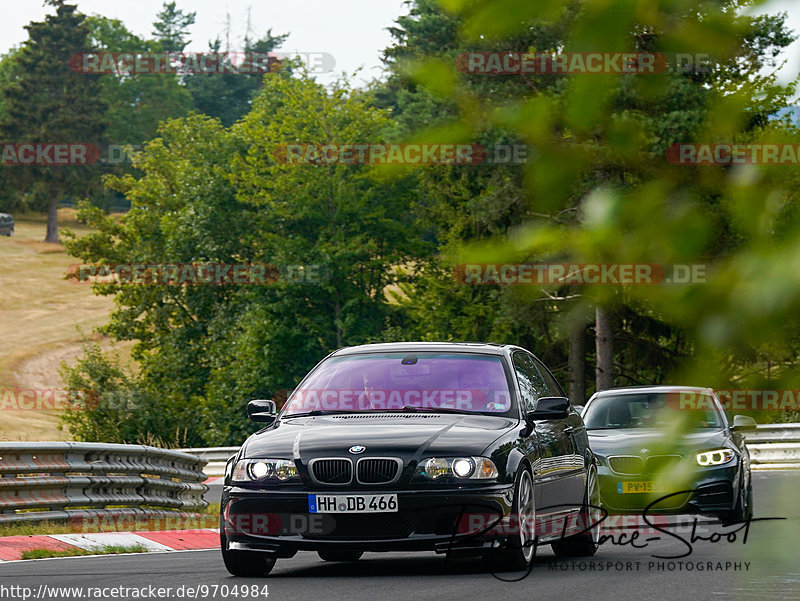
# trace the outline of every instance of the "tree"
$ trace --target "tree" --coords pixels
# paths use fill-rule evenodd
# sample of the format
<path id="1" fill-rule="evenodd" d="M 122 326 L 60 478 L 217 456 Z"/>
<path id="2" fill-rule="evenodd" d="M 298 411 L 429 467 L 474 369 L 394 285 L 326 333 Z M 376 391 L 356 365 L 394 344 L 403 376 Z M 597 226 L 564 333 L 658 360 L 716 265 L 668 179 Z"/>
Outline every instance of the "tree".
<path id="1" fill-rule="evenodd" d="M 427 273 L 447 275 L 448 266 L 461 262 L 632 262 L 708 262 L 736 251 L 742 241 L 729 213 L 719 203 L 720 194 L 698 170 L 670 168 L 663 155 L 671 143 L 742 136 L 765 123 L 766 116 L 786 103 L 787 91 L 761 72 L 792 39 L 780 15 L 754 18 L 736 15 L 741 2 L 724 2 L 695 10 L 670 3 L 648 21 L 639 23 L 623 2 L 550 2 L 545 15 L 539 4 L 448 1 L 446 8 L 431 0 L 418 0 L 391 31 L 398 43 L 385 52 L 392 76 L 377 96 L 381 103 L 394 109 L 405 129 L 434 144 L 444 135 L 475 141 L 491 140 L 488 131 L 537 147 L 536 159 L 500 180 L 504 167 L 494 167 L 479 175 L 471 168 L 421 170 L 418 199 L 424 221 L 441 252 L 434 260 L 444 268 Z M 474 332 L 503 332 L 509 315 L 520 317 L 506 341 L 528 345 L 558 366 L 564 365 L 570 327 L 562 327 L 576 302 L 585 309 L 614 299 L 617 352 L 617 378 L 638 383 L 680 377 L 687 359 L 698 350 L 684 320 L 674 318 L 674 309 L 652 304 L 648 289 L 614 298 L 600 287 L 581 287 L 579 291 L 553 286 L 544 290 L 510 292 L 490 289 L 466 293 L 445 279 L 411 288 L 409 305 L 426 307 L 428 317 L 410 324 L 422 337 L 442 333 L 459 340 Z M 615 49 L 653 52 L 686 51 L 685 40 L 692 40 L 696 52 L 714 56 L 710 70 L 676 70 L 652 77 L 613 74 L 501 76 L 466 75 L 455 70 L 456 58 L 463 52 L 509 51 L 560 52 Z M 689 33 L 694 24 L 703 29 L 716 18 L 726 25 L 725 35 L 712 41 Z M 668 25 L 670 14 L 677 18 L 683 38 Z M 469 320 L 480 301 L 482 321 Z M 664 241 L 665 231 L 671 232 L 671 244 Z"/>
<path id="2" fill-rule="evenodd" d="M 585 378 L 586 332 L 586 325 L 582 322 L 577 322 L 570 328 L 569 339 L 568 359 L 569 363 L 568 384 L 568 395 L 571 402 L 575 405 L 583 405 L 586 400 Z"/>
<path id="3" fill-rule="evenodd" d="M 231 72 L 219 73 L 201 73 L 189 74 L 183 78 L 186 90 L 191 94 L 194 106 L 200 112 L 219 119 L 225 126 L 229 126 L 250 111 L 253 99 L 261 88 L 265 74 L 261 73 L 248 72 L 252 67 L 248 61 L 242 61 L 241 66 L 231 66 Z M 270 29 L 263 38 L 253 43 L 246 39 L 244 53 L 261 53 L 265 55 L 279 47 L 287 39 L 288 34 L 273 36 Z M 221 44 L 219 39 L 209 45 L 209 53 L 220 53 Z M 274 75 L 266 74 L 267 78 Z"/>
<path id="4" fill-rule="evenodd" d="M 785 16 L 747 17 L 740 12 L 750 2 L 726 1 L 694 7 L 678 2 L 665 2 L 646 15 L 634 11 L 626 0 L 554 1 L 543 15 L 541 3 L 476 1 L 447 3 L 448 17 L 456 19 L 456 42 L 479 52 L 494 44 L 502 50 L 569 52 L 601 51 L 666 52 L 676 49 L 712 57 L 710 68 L 691 71 L 672 69 L 657 76 L 604 73 L 567 76 L 533 75 L 516 88 L 500 78 L 460 75 L 453 65 L 429 56 L 410 69 L 417 87 L 428 89 L 416 95 L 420 106 L 427 95 L 441 98 L 439 104 L 454 109 L 445 116 L 451 136 L 469 136 L 495 128 L 518 135 L 539 149 L 537 160 L 526 167 L 523 198 L 528 210 L 511 233 L 501 231 L 485 240 L 459 234 L 461 250 L 455 256 L 477 262 L 551 261 L 585 263 L 703 264 L 709 269 L 709 282 L 611 288 L 601 285 L 582 287 L 580 305 L 601 307 L 598 331 L 601 343 L 598 370 L 609 376 L 613 365 L 602 341 L 611 339 L 602 307 L 613 306 L 618 329 L 613 336 L 622 364 L 615 375 L 723 386 L 742 381 L 758 354 L 767 351 L 788 359 L 787 368 L 774 380 L 791 389 L 798 379 L 797 354 L 792 355 L 796 311 L 800 308 L 796 270 L 789 266 L 798 235 L 796 170 L 795 166 L 675 166 L 664 154 L 673 143 L 719 140 L 747 143 L 797 139 L 795 130 L 770 124 L 767 117 L 786 104 L 792 90 L 762 72 L 792 39 L 784 24 Z M 518 46 L 509 42 L 536 30 L 564 25 L 559 44 Z M 420 15 L 406 30 L 438 22 Z M 545 307 L 558 290 L 546 289 Z M 428 139 L 440 132 L 427 123 Z M 393 96 L 402 107 L 403 89 Z M 656 352 L 665 361 L 653 361 Z"/>
<path id="5" fill-rule="evenodd" d="M 111 179 L 110 184 L 130 199 L 131 209 L 120 223 L 84 203 L 78 215 L 97 230 L 81 238 L 68 237 L 68 252 L 88 263 L 174 263 L 269 264 L 280 266 L 283 277 L 273 284 L 245 286 L 97 285 L 97 293 L 114 295 L 118 307 L 104 331 L 118 339 L 135 340 L 134 356 L 140 363 L 139 375 L 125 380 L 133 383 L 141 400 L 155 393 L 175 407 L 170 414 L 176 421 L 187 411 L 203 418 L 202 427 L 194 427 L 185 435 L 189 444 L 232 444 L 252 430 L 243 412 L 248 399 L 292 388 L 317 361 L 339 346 L 378 340 L 386 326 L 397 326 L 397 309 L 385 291 L 408 277 L 398 266 L 414 263 L 424 250 L 411 215 L 406 211 L 407 183 L 403 178 L 382 185 L 374 180 L 368 166 L 283 163 L 274 150 L 289 139 L 309 144 L 381 142 L 392 126 L 387 113 L 371 106 L 371 98 L 342 84 L 329 90 L 306 77 L 291 77 L 285 72 L 267 78 L 250 114 L 228 130 L 217 121 L 198 114 L 165 123 L 135 165 L 142 175 Z M 74 375 L 94 390 L 92 374 L 114 370 L 94 360 Z M 310 280 L 292 278 L 287 266 L 309 266 Z M 130 425 L 144 436 L 151 423 L 143 416 L 141 422 L 132 416 Z M 103 426 L 89 419 L 94 429 Z"/>
<path id="6" fill-rule="evenodd" d="M 613 330 L 608 308 L 597 305 L 596 310 L 595 336 L 596 344 L 596 391 L 605 390 L 614 387 L 614 375 Z"/>
<path id="7" fill-rule="evenodd" d="M 88 49 L 88 28 L 84 17 L 73 5 L 65 4 L 63 0 L 47 0 L 47 4 L 55 8 L 56 14 L 47 16 L 44 22 L 33 22 L 26 26 L 29 37 L 15 57 L 17 71 L 11 84 L 2 88 L 5 113 L 0 115 L 0 130 L 3 140 L 31 144 L 88 144 L 101 145 L 107 125 L 104 120 L 105 107 L 101 99 L 100 84 L 94 76 L 80 74 L 70 69 L 70 57 Z M 12 180 L 19 194 L 25 196 L 36 211 L 46 208 L 48 214 L 46 242 L 58 242 L 57 206 L 64 197 L 83 195 L 97 185 L 96 168 L 85 165 L 32 165 L 16 167 L 6 178 Z"/>
<path id="8" fill-rule="evenodd" d="M 154 29 L 152 34 L 164 52 L 181 52 L 191 42 L 187 38 L 189 27 L 195 23 L 196 12 L 185 12 L 176 8 L 176 2 L 164 2 L 162 9 L 157 15 L 157 19 L 153 24 Z"/>
<path id="9" fill-rule="evenodd" d="M 115 145 L 140 145 L 156 136 L 159 123 L 186 114 L 192 109 L 192 98 L 174 73 L 138 73 L 133 71 L 129 73 L 104 74 L 99 76 L 102 92 L 102 98 L 107 106 L 108 138 Z M 129 31 L 121 21 L 100 16 L 92 16 L 87 18 L 92 46 L 102 52 L 122 52 L 139 53 L 158 50 L 159 43 L 151 40 L 145 40 Z"/>

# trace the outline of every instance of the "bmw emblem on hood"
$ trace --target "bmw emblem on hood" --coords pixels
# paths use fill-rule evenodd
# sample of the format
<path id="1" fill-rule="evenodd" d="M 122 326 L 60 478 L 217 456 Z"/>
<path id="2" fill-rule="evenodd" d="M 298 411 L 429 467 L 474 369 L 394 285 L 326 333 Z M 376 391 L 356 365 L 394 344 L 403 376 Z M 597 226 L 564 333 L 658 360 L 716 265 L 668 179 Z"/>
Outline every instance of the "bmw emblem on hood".
<path id="1" fill-rule="evenodd" d="M 354 445 L 349 448 L 349 452 L 352 454 L 359 454 L 365 451 L 367 447 L 359 445 Z"/>

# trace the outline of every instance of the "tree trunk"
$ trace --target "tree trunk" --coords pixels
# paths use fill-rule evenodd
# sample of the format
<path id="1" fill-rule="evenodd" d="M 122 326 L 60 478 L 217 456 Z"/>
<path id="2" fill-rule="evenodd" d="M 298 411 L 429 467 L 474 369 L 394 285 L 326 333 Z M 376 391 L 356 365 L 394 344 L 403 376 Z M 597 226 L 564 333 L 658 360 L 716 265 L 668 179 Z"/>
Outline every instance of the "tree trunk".
<path id="1" fill-rule="evenodd" d="M 52 197 L 48 206 L 47 227 L 45 242 L 50 243 L 59 243 L 58 230 L 58 218 L 57 213 L 58 201 L 58 197 Z"/>
<path id="2" fill-rule="evenodd" d="M 342 348 L 343 345 L 342 340 L 343 335 L 340 318 L 341 312 L 341 305 L 339 299 L 338 291 L 336 291 L 335 294 L 334 317 L 334 321 L 336 329 L 336 339 L 337 349 Z"/>
<path id="3" fill-rule="evenodd" d="M 569 349 L 568 368 L 569 374 L 568 389 L 568 393 L 570 401 L 573 405 L 585 405 L 585 354 L 586 350 L 585 346 L 585 324 L 582 322 L 578 322 L 571 328 L 569 336 Z"/>
<path id="4" fill-rule="evenodd" d="M 608 389 L 613 387 L 613 334 L 610 321 L 610 315 L 606 307 L 597 306 L 596 311 L 595 337 L 596 341 L 596 391 Z"/>

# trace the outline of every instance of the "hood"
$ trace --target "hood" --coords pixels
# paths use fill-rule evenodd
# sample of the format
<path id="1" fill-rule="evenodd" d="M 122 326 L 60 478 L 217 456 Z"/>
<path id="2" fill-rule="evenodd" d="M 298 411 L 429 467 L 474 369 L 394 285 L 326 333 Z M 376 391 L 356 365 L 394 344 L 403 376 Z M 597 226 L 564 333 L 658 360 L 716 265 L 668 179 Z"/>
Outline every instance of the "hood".
<path id="1" fill-rule="evenodd" d="M 479 455 L 494 441 L 516 425 L 519 421 L 504 417 L 456 415 L 405 414 L 401 415 L 379 414 L 355 415 L 348 414 L 284 419 L 267 429 L 252 436 L 245 444 L 243 458 L 270 457 L 299 459 L 304 463 L 315 457 L 349 456 L 348 449 L 355 444 L 367 447 L 362 456 L 397 456 L 405 461 L 426 456 Z"/>
<path id="2" fill-rule="evenodd" d="M 608 429 L 588 430 L 589 442 L 592 449 L 596 454 L 604 456 L 617 454 L 646 455 L 676 453 L 683 454 L 731 446 L 725 430 L 719 429 L 700 430 L 689 433 L 676 440 L 663 432 L 649 428 L 626 428 L 624 429 Z"/>

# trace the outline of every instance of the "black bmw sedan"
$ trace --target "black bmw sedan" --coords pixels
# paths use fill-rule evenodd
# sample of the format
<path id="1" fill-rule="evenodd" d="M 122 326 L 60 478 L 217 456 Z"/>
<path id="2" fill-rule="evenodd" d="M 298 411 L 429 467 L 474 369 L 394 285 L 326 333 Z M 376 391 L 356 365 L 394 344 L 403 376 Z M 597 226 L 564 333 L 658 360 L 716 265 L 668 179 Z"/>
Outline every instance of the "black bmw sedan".
<path id="1" fill-rule="evenodd" d="M 366 551 L 433 551 L 454 556 L 484 556 L 495 570 L 524 570 L 530 566 L 537 544 L 551 544 L 557 555 L 592 555 L 597 550 L 599 491 L 595 460 L 581 419 L 548 369 L 526 349 L 507 345 L 464 343 L 392 343 L 343 348 L 323 359 L 294 390 L 278 414 L 273 401 L 252 400 L 247 408 L 251 419 L 264 423 L 266 427 L 250 437 L 227 466 L 221 505 L 221 548 L 226 568 L 236 576 L 262 576 L 268 574 L 278 558 L 290 558 L 299 550 L 315 551 L 326 561 L 355 561 Z"/>
<path id="2" fill-rule="evenodd" d="M 613 389 L 597 392 L 589 399 L 582 414 L 589 436 L 590 444 L 597 457 L 603 508 L 612 513 L 639 512 L 646 510 L 648 514 L 690 513 L 711 514 L 726 522 L 741 522 L 752 515 L 753 499 L 749 455 L 741 432 L 756 428 L 754 420 L 746 416 L 735 416 L 733 424 L 729 423 L 723 407 L 713 390 L 706 388 L 670 386 L 651 386 Z"/>

